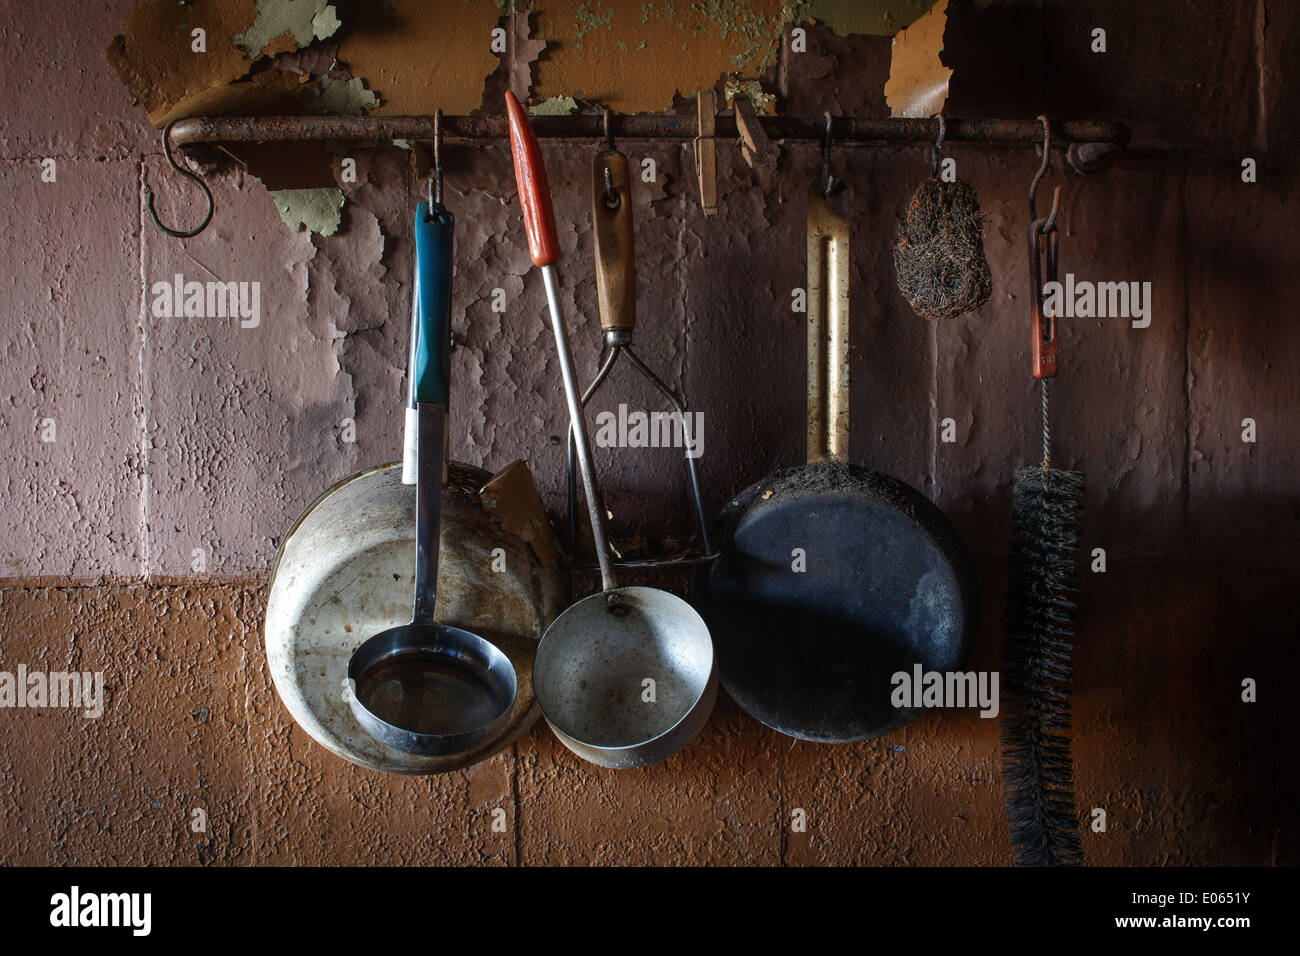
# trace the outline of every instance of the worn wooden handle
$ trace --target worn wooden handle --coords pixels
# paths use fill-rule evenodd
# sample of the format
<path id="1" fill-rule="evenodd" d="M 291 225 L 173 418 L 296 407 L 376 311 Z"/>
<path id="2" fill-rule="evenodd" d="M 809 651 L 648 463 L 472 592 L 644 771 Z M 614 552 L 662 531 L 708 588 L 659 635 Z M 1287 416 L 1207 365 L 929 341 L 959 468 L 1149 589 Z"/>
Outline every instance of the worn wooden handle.
<path id="1" fill-rule="evenodd" d="M 594 239 L 598 303 L 602 329 L 606 331 L 633 329 L 635 325 L 636 277 L 629 171 L 626 155 L 616 151 L 603 151 L 597 155 L 593 167 L 592 191 Z"/>
<path id="2" fill-rule="evenodd" d="M 508 90 L 505 95 L 511 144 L 517 187 L 532 261 L 537 267 L 559 263 L 562 257 L 557 236 L 547 176 L 536 137 L 526 114 L 513 93 Z"/>

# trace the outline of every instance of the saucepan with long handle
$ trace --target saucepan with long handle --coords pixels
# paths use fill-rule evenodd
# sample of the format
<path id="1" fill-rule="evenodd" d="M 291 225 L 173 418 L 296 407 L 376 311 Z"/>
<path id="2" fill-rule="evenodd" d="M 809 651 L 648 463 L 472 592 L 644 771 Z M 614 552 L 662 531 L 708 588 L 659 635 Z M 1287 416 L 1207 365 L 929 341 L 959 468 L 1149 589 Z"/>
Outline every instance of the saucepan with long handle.
<path id="1" fill-rule="evenodd" d="M 511 92 L 506 97 L 517 184 L 532 260 L 542 271 L 580 470 L 601 574 L 602 591 L 578 601 L 561 614 L 544 633 L 533 669 L 533 683 L 542 712 L 559 739 L 574 752 L 595 764 L 616 768 L 641 767 L 666 759 L 694 739 L 706 722 L 715 701 L 717 682 L 711 636 L 701 616 L 684 600 L 660 589 L 617 584 L 582 405 L 559 298 L 556 265 L 561 259 L 547 179 L 538 144 L 525 113 Z"/>

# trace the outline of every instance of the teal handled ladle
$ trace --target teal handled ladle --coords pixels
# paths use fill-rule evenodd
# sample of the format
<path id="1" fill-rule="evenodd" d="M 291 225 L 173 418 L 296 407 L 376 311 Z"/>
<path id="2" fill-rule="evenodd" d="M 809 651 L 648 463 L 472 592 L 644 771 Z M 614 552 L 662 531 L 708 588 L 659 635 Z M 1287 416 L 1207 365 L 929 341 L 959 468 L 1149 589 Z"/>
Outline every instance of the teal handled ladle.
<path id="1" fill-rule="evenodd" d="M 512 662 L 491 642 L 464 629 L 437 623 L 434 617 L 438 566 L 441 494 L 445 476 L 445 435 L 450 381 L 450 314 L 453 261 L 453 216 L 441 203 L 441 183 L 436 197 L 417 206 L 415 229 L 417 289 L 410 374 L 415 408 L 417 460 L 416 475 L 416 551 L 413 616 L 410 623 L 387 629 L 366 640 L 353 654 L 348 664 L 349 702 L 356 719 L 372 737 L 399 750 L 424 756 L 467 751 L 493 736 L 510 714 L 518 684 Z"/>

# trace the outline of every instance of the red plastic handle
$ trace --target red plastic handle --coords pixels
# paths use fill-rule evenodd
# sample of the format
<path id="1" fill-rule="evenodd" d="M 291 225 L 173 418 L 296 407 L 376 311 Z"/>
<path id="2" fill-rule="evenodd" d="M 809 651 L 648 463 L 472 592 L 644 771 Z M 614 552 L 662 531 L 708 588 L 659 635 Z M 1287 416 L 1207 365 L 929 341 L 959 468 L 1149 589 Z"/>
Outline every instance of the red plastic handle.
<path id="1" fill-rule="evenodd" d="M 505 95 L 512 151 L 517 187 L 532 261 L 537 267 L 559 263 L 562 257 L 557 236 L 548 181 L 537 140 L 526 114 L 513 93 L 508 90 Z"/>

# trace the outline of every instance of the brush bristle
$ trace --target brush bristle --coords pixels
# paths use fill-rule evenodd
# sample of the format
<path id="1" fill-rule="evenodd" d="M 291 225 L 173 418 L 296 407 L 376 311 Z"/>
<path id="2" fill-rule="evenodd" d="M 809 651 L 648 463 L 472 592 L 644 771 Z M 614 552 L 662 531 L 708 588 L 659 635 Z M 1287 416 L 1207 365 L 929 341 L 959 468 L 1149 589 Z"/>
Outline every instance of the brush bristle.
<path id="1" fill-rule="evenodd" d="M 1070 596 L 1076 587 L 1077 551 L 1084 485 L 1083 473 L 1034 467 L 1017 470 L 1013 493 L 1013 531 L 1009 575 L 1003 679 L 1004 712 L 1002 730 L 1004 790 L 1015 862 L 1022 866 L 1077 865 L 1082 862 L 1079 822 L 1075 808 L 1070 736 L 1071 720 L 1069 699 L 1075 606 Z"/>

